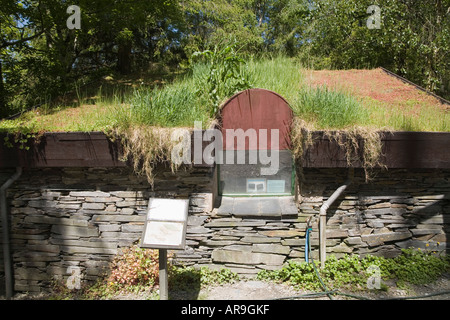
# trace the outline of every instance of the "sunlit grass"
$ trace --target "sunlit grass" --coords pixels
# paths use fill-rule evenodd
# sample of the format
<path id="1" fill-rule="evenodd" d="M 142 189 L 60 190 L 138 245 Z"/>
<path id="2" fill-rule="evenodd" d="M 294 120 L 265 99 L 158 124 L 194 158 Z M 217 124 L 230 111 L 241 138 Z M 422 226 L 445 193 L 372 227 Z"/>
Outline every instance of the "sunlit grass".
<path id="1" fill-rule="evenodd" d="M 143 125 L 161 127 L 193 127 L 195 121 L 202 121 L 205 127 L 213 120 L 207 105 L 207 100 L 198 86 L 209 71 L 205 66 L 199 63 L 191 67 L 190 71 L 179 76 L 173 81 L 160 86 L 143 85 L 115 87 L 108 86 L 100 87 L 94 96 L 77 89 L 77 102 L 50 108 L 46 105 L 26 113 L 14 120 L 5 120 L 0 122 L 0 131 L 50 132 L 55 131 L 105 131 L 119 127 L 126 128 Z M 323 130 L 344 129 L 359 126 L 369 127 L 375 130 L 408 131 L 450 131 L 450 114 L 435 106 L 415 101 L 409 102 L 402 102 L 401 106 L 391 105 L 369 98 L 359 98 L 349 92 L 334 90 L 325 87 L 311 88 L 305 80 L 305 69 L 295 60 L 284 57 L 276 57 L 271 59 L 260 59 L 250 58 L 243 64 L 241 72 L 245 74 L 251 87 L 271 90 L 283 96 L 290 104 L 296 116 L 311 124 L 313 128 Z"/>

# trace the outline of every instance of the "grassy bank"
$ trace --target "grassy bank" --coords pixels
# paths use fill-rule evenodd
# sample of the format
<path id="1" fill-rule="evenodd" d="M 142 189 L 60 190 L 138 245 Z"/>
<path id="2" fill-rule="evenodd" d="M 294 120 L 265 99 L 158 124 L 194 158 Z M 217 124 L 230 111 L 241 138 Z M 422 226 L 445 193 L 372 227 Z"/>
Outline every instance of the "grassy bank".
<path id="1" fill-rule="evenodd" d="M 95 95 L 83 96 L 83 91 L 79 92 L 75 103 L 49 107 L 45 105 L 26 113 L 14 120 L 4 120 L 0 122 L 0 130 L 5 131 L 107 131 L 111 128 L 141 125 L 164 127 L 193 127 L 194 121 L 201 121 L 206 124 L 213 120 L 217 106 L 235 92 L 248 88 L 262 88 L 274 91 L 285 97 L 290 104 L 296 116 L 311 124 L 311 128 L 328 130 L 344 129 L 354 126 L 370 127 L 377 130 L 440 131 L 450 131 L 449 114 L 441 109 L 427 105 L 420 106 L 414 105 L 399 107 L 395 105 L 387 106 L 372 99 L 363 99 L 343 90 L 331 89 L 325 86 L 311 87 L 305 79 L 305 70 L 296 61 L 283 57 L 277 57 L 272 59 L 249 59 L 231 67 L 221 70 L 219 66 L 203 61 L 196 63 L 185 73 L 164 86 L 145 86 L 107 88 L 107 84 L 100 87 Z M 223 81 L 210 88 L 211 73 L 222 73 Z M 216 95 L 211 99 L 211 91 Z"/>
<path id="2" fill-rule="evenodd" d="M 234 94 L 248 88 L 262 88 L 274 91 L 286 98 L 294 112 L 295 118 L 293 129 L 294 153 L 298 158 L 309 144 L 308 133 L 313 130 L 344 131 L 352 137 L 349 141 L 356 142 L 358 137 L 366 140 L 362 163 L 365 168 L 376 167 L 381 150 L 379 131 L 450 131 L 450 114 L 442 107 L 419 101 L 403 101 L 399 105 L 385 103 L 369 97 L 359 96 L 348 90 L 323 86 L 312 86 L 308 79 L 308 72 L 295 60 L 280 56 L 269 59 L 241 59 L 232 46 L 197 54 L 189 68 L 167 82 L 143 80 L 137 80 L 131 85 L 111 84 L 110 79 L 106 79 L 93 95 L 76 87 L 76 98 L 72 103 L 45 105 L 23 114 L 16 119 L 0 121 L 0 131 L 19 134 L 27 136 L 32 133 L 67 131 L 102 131 L 114 138 L 122 138 L 126 146 L 124 157 L 132 156 L 136 172 L 147 175 L 149 182 L 152 182 L 152 168 L 157 161 L 169 159 L 172 144 L 169 138 L 172 128 L 193 128 L 195 121 L 201 121 L 206 129 L 213 123 L 219 111 L 221 104 Z M 358 154 L 359 144 L 347 145 L 348 160 Z M 339 132 L 335 137 L 339 143 Z"/>

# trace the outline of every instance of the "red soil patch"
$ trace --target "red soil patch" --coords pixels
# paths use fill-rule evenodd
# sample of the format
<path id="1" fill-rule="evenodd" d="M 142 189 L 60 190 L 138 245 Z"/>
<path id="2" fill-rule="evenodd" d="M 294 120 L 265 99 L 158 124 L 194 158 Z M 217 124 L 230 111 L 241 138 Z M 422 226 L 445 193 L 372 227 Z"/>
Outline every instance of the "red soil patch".
<path id="1" fill-rule="evenodd" d="M 449 106 L 441 103 L 438 99 L 422 91 L 414 86 L 404 82 L 397 78 L 388 74 L 380 68 L 369 70 L 309 70 L 306 74 L 310 84 L 314 87 L 326 85 L 330 89 L 348 91 L 353 94 L 364 99 L 368 97 L 380 102 L 385 103 L 389 106 L 407 106 L 416 108 L 420 108 L 426 106 L 434 106 L 444 110 L 448 110 Z"/>

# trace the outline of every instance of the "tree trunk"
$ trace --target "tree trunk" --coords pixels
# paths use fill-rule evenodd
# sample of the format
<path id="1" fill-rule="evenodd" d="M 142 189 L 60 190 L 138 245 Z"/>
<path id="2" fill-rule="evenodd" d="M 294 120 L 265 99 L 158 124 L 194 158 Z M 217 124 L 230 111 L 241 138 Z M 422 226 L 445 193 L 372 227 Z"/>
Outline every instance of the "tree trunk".
<path id="1" fill-rule="evenodd" d="M 126 41 L 126 42 L 119 44 L 118 55 L 117 65 L 117 69 L 121 75 L 126 75 L 131 73 L 131 49 L 132 45 L 131 41 Z"/>
<path id="2" fill-rule="evenodd" d="M 7 116 L 6 94 L 4 86 L 2 68 L 2 63 L 0 60 L 0 117 Z"/>

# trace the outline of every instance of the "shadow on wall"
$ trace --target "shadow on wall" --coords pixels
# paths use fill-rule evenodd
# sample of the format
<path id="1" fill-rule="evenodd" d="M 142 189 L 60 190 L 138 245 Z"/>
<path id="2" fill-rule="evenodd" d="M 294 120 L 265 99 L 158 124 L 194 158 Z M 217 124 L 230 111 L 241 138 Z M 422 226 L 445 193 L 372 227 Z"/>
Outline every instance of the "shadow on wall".
<path id="1" fill-rule="evenodd" d="M 405 248 L 419 248 L 423 250 L 450 254 L 450 185 L 448 181 L 449 170 L 390 170 L 376 172 L 373 180 L 368 183 L 364 182 L 364 172 L 355 169 L 355 177 L 353 182 L 339 199 L 327 210 L 327 251 L 333 254 L 351 253 L 381 255 L 387 257 L 397 256 Z M 302 189 L 303 207 L 317 212 L 323 203 L 346 178 L 347 171 L 343 169 L 309 169 L 304 171 L 305 178 Z"/>
<path id="2" fill-rule="evenodd" d="M 124 249 L 139 242 L 142 233 L 150 196 L 162 197 L 187 196 L 198 191 L 203 192 L 211 182 L 204 177 L 209 174 L 209 170 L 195 171 L 193 175 L 188 170 L 172 174 L 169 168 L 161 168 L 153 190 L 144 177 L 136 176 L 130 168 L 45 168 L 25 170 L 21 177 L 8 191 L 8 205 L 10 209 L 11 225 L 11 243 L 14 278 L 14 291 L 39 292 L 49 290 L 56 281 L 64 285 L 78 286 L 94 282 L 108 270 L 112 259 Z M 0 266 L 0 281 L 4 273 Z"/>
<path id="3" fill-rule="evenodd" d="M 74 168 L 70 170 L 46 169 L 44 174 L 37 175 L 34 171 L 26 171 L 21 178 L 9 191 L 9 201 L 11 216 L 11 241 L 15 291 L 39 292 L 48 290 L 56 283 L 76 290 L 88 282 L 95 282 L 109 267 L 110 261 L 124 247 L 129 247 L 138 241 L 141 235 L 146 212 L 149 186 L 145 189 L 140 179 L 126 175 L 128 185 L 135 191 L 123 191 L 128 189 L 119 184 L 124 181 L 124 175 L 121 170 L 86 170 Z M 82 186 L 79 181 L 86 181 Z"/>

